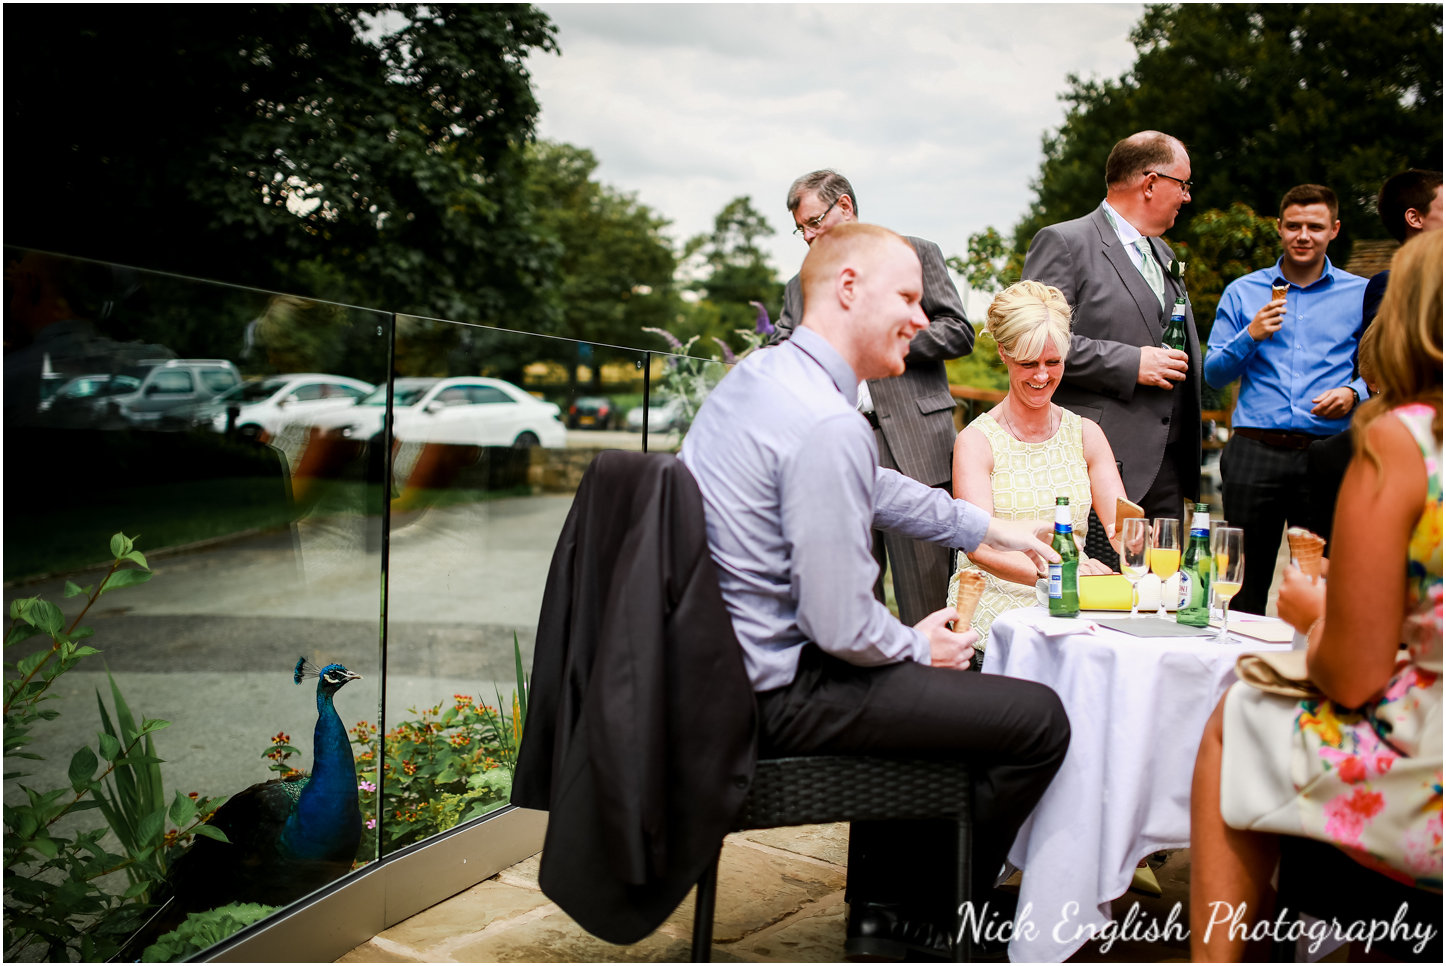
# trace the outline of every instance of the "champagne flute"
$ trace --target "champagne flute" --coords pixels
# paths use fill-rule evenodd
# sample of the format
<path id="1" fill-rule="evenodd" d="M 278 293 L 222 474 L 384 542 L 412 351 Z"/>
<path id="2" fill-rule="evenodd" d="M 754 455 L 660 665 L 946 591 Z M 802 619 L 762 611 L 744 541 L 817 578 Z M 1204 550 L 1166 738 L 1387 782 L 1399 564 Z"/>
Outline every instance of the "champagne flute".
<path id="1" fill-rule="evenodd" d="M 1178 572 L 1182 547 L 1181 538 L 1181 524 L 1179 518 L 1157 518 L 1153 522 L 1149 560 L 1151 570 L 1161 580 L 1160 602 L 1156 617 L 1168 620 L 1168 613 L 1165 603 L 1165 583 Z"/>
<path id="2" fill-rule="evenodd" d="M 1243 529 L 1234 527 L 1216 527 L 1211 535 L 1211 550 L 1214 572 L 1212 587 L 1222 611 L 1220 631 L 1214 639 L 1217 644 L 1227 642 L 1228 610 L 1230 601 L 1241 588 L 1243 580 L 1244 557 L 1243 548 Z"/>
<path id="3" fill-rule="evenodd" d="M 1131 618 L 1137 618 L 1139 614 L 1139 598 L 1138 583 L 1149 570 L 1150 533 L 1148 520 L 1140 517 L 1124 519 L 1121 534 L 1121 571 L 1130 583 L 1132 590 L 1132 601 Z"/>

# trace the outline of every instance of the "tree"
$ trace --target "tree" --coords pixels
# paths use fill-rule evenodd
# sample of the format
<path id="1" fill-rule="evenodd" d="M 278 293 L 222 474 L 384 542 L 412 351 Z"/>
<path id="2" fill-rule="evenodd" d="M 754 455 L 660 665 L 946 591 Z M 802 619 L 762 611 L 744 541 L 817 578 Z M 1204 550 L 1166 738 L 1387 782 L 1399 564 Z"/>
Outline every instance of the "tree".
<path id="1" fill-rule="evenodd" d="M 702 344 L 718 337 L 728 342 L 736 330 L 752 330 L 757 323 L 757 314 L 750 302 L 760 302 L 767 306 L 781 306 L 782 287 L 759 241 L 773 232 L 763 215 L 754 208 L 749 196 L 740 196 L 728 202 L 716 217 L 713 232 L 690 239 L 684 248 L 684 259 L 701 258 L 704 274 L 694 287 L 700 297 L 684 323 L 685 335 L 703 335 Z"/>
<path id="2" fill-rule="evenodd" d="M 540 241 L 551 248 L 556 262 L 554 280 L 547 290 L 543 311 L 548 327 L 538 329 L 591 344 L 636 345 L 641 327 L 667 327 L 677 315 L 678 299 L 672 282 L 678 259 L 661 230 L 669 223 L 634 198 L 591 179 L 599 163 L 590 151 L 570 145 L 540 141 L 527 151 L 527 195 Z M 581 362 L 571 344 L 560 347 L 574 379 Z M 600 391 L 599 366 L 591 366 L 593 391 Z"/>
<path id="3" fill-rule="evenodd" d="M 162 16 L 137 16 L 133 9 L 99 6 L 82 12 L 40 5 L 7 11 L 6 131 L 13 144 L 6 163 L 7 242 L 420 314 L 494 324 L 530 312 L 551 269 L 529 231 L 520 148 L 531 138 L 538 109 L 523 62 L 530 51 L 555 51 L 551 21 L 529 6 L 377 4 L 175 7 Z"/>
<path id="4" fill-rule="evenodd" d="M 1086 214 L 1102 198 L 1104 161 L 1116 140 L 1141 129 L 1157 129 L 1179 136 L 1190 148 L 1195 189 L 1171 235 L 1189 242 L 1194 238 L 1196 213 L 1242 203 L 1257 212 L 1274 214 L 1283 191 L 1296 184 L 1314 182 L 1330 185 L 1342 199 L 1342 234 L 1332 250 L 1343 261 L 1352 238 L 1385 237 L 1373 204 L 1380 184 L 1392 174 L 1411 166 L 1442 169 L 1442 7 L 1438 4 L 1152 4 L 1130 36 L 1138 55 L 1132 68 L 1117 80 L 1084 80 L 1072 75 L 1063 98 L 1070 106 L 1063 128 L 1044 139 L 1045 159 L 1034 185 L 1035 201 L 1015 231 L 1014 248 L 1022 253 L 1040 227 Z"/>

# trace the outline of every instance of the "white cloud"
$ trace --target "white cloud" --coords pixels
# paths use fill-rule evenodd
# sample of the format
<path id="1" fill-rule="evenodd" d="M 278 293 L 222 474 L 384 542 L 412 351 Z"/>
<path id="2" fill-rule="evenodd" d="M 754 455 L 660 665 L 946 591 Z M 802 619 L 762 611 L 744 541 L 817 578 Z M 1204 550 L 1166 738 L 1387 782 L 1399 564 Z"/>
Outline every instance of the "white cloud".
<path id="1" fill-rule="evenodd" d="M 947 254 L 963 254 L 969 235 L 991 224 L 1007 232 L 1025 211 L 1041 158 L 1041 136 L 1064 121 L 1067 75 L 1118 77 L 1135 59 L 1127 34 L 1143 13 L 1140 4 L 542 4 L 557 26 L 561 56 L 534 56 L 528 61 L 542 110 L 539 135 L 589 148 L 600 158 L 598 177 L 672 219 L 671 235 L 679 240 L 710 229 L 715 215 L 732 198 L 748 194 L 777 231 L 768 248 L 782 277 L 793 274 L 805 250 L 784 208 L 784 194 L 793 177 L 818 167 L 835 167 L 854 183 L 864 218 L 937 241 Z"/>

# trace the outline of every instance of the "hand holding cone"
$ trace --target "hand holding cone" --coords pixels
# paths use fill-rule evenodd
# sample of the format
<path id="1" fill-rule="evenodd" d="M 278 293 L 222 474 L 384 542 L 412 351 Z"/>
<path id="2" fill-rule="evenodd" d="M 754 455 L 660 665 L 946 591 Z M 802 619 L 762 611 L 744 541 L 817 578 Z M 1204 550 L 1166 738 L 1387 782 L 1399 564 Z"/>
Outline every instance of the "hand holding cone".
<path id="1" fill-rule="evenodd" d="M 959 615 L 955 622 L 955 629 L 962 631 L 969 628 L 986 584 L 986 575 L 980 570 L 966 570 L 959 574 L 955 597 L 954 606 Z"/>
<path id="2" fill-rule="evenodd" d="M 1321 561 L 1326 541 L 1321 537 L 1304 528 L 1290 527 L 1286 531 L 1290 549 L 1291 558 L 1301 572 L 1312 578 L 1321 577 Z"/>

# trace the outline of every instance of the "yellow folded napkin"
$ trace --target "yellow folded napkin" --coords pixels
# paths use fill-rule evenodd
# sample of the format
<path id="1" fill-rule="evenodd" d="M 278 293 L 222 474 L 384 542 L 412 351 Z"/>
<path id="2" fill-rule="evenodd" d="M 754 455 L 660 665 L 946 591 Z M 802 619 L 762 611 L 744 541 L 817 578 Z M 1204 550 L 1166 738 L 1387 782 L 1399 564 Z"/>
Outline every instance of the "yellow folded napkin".
<path id="1" fill-rule="evenodd" d="M 1081 610 L 1109 610 L 1130 611 L 1132 604 L 1132 591 L 1129 581 L 1122 575 L 1113 574 L 1109 575 L 1082 575 L 1078 578 L 1079 598 Z"/>

